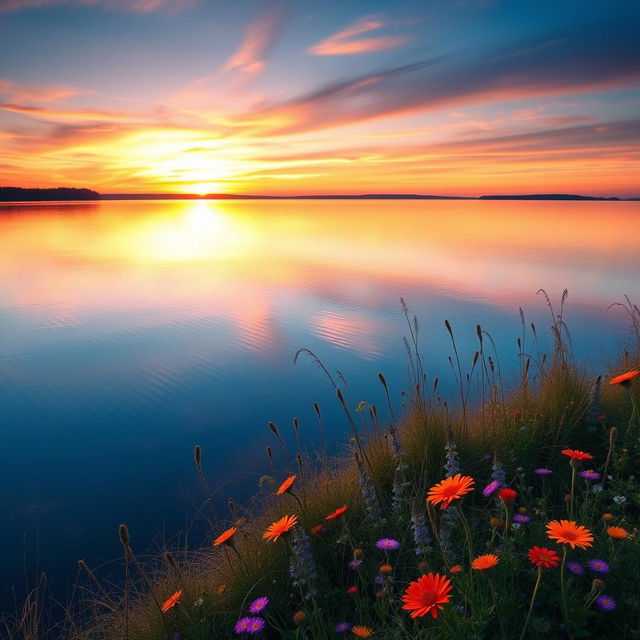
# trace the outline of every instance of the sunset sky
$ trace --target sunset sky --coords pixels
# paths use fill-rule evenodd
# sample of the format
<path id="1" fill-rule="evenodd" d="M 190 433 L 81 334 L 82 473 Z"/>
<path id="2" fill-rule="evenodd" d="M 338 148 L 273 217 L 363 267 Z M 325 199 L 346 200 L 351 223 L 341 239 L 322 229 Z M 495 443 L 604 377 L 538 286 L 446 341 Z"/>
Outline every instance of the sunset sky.
<path id="1" fill-rule="evenodd" d="M 388 193 L 457 194 L 556 192 L 625 197 L 640 196 L 640 3 L 635 0 L 530 0 L 366 0 L 0 0 L 0 186 L 73 186 L 94 188 L 103 193 L 246 193 L 265 194 Z"/>

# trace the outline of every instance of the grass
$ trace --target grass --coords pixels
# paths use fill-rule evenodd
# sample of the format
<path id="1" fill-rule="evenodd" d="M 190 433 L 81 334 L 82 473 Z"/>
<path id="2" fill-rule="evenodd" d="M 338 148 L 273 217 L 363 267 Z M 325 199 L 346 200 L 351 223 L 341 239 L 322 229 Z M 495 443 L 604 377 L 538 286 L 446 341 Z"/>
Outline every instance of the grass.
<path id="1" fill-rule="evenodd" d="M 328 639 L 341 637 L 334 627 L 341 622 L 356 625 L 343 635 L 399 640 L 406 638 L 640 638 L 640 538 L 639 534 L 640 486 L 637 475 L 640 461 L 640 376 L 623 385 L 592 379 L 573 362 L 570 338 L 563 317 L 564 295 L 558 311 L 549 301 L 555 349 L 547 355 L 540 352 L 536 328 L 522 320 L 519 371 L 508 387 L 490 335 L 477 326 L 478 346 L 467 373 L 459 355 L 452 327 L 446 322 L 454 356 L 449 360 L 457 383 L 456 407 L 439 397 L 438 380 L 426 380 L 419 343 L 419 326 L 402 301 L 410 332 L 405 342 L 413 387 L 404 398 L 405 414 L 395 417 L 386 378 L 379 376 L 388 398 L 384 421 L 370 405 L 350 406 L 326 369 L 352 433 L 342 455 L 307 455 L 299 445 L 290 467 L 276 478 L 263 477 L 260 494 L 244 509 L 231 503 L 226 519 L 214 513 L 198 446 L 193 454 L 206 498 L 201 514 L 210 522 L 211 542 L 227 528 L 238 527 L 227 543 L 194 550 L 180 548 L 142 560 L 136 556 L 126 527 L 119 530 L 125 558 L 122 585 L 105 584 L 87 565 L 81 566 L 84 588 L 62 626 L 48 636 L 76 640 L 204 640 L 239 637 Z M 437 574 L 449 589 L 441 608 L 413 619 L 403 605 L 409 584 L 430 582 L 429 574 Z M 474 479 L 474 489 L 444 509 L 425 501 L 429 488 L 457 473 Z M 587 528 L 593 537 L 585 549 L 571 548 L 548 537 L 547 524 L 556 520 L 571 520 Z M 624 306 L 631 318 L 633 348 L 611 363 L 611 376 L 638 368 L 640 353 L 640 311 L 627 300 Z M 6 637 L 12 640 L 46 637 L 35 604 L 30 613 L 7 624 Z M 297 524 L 275 542 L 263 540 L 263 531 L 287 514 L 297 516 Z M 527 556 L 533 546 L 548 548 L 559 565 L 539 569 Z M 235 635 L 234 626 L 247 615 L 264 621 L 263 631 Z M 515 501 L 501 500 L 496 492 L 484 497 L 482 489 L 493 481 L 516 492 Z M 480 555 L 496 556 L 497 564 L 491 569 L 473 569 L 472 562 Z M 249 603 L 264 595 L 270 602 L 261 614 L 250 614 Z M 562 453 L 566 448 L 590 453 L 594 458 L 580 463 Z M 621 541 L 606 534 L 609 526 L 621 527 L 630 535 Z M 386 551 L 375 544 L 383 538 L 397 541 L 399 548 Z M 291 490 L 275 495 L 281 481 L 295 474 Z M 287 448 L 275 425 L 269 424 L 278 445 Z M 600 479 L 583 478 L 579 473 L 593 468 Z M 177 593 L 175 606 L 162 611 L 164 602 Z M 326 517 L 345 504 L 346 512 L 332 520 Z M 548 476 L 534 473 L 542 467 L 552 470 Z M 302 351 L 321 365 L 314 353 Z"/>

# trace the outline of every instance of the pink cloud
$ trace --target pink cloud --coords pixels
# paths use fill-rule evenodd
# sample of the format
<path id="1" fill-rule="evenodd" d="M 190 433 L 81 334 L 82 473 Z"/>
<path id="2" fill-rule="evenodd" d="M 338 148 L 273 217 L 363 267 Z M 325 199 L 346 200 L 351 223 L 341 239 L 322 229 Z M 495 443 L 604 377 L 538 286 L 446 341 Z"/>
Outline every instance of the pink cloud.
<path id="1" fill-rule="evenodd" d="M 141 13 L 146 13 L 158 10 L 167 10 L 173 12 L 185 9 L 196 4 L 200 0 L 0 0 L 0 13 L 5 13 L 27 9 L 58 5 L 70 5 L 105 8 L 111 10 L 118 10 Z"/>
<path id="2" fill-rule="evenodd" d="M 262 72 L 266 65 L 266 59 L 278 40 L 286 19 L 286 7 L 284 2 L 279 1 L 269 5 L 263 13 L 245 26 L 243 40 L 236 52 L 229 59 L 222 68 L 223 72 L 236 70 L 246 75 L 256 75 Z"/>
<path id="3" fill-rule="evenodd" d="M 387 25 L 373 16 L 365 16 L 350 26 L 336 33 L 307 49 L 307 52 L 316 55 L 351 55 L 381 51 L 400 47 L 408 43 L 410 38 L 403 36 L 381 36 L 370 38 L 353 38 L 362 34 L 381 29 Z"/>
<path id="4" fill-rule="evenodd" d="M 7 101 L 11 103 L 25 103 L 29 104 L 38 103 L 49 103 L 80 95 L 91 93 L 92 92 L 71 86 L 56 85 L 48 86 L 43 86 L 19 83 L 14 82 L 4 78 L 0 78 L 0 95 Z"/>

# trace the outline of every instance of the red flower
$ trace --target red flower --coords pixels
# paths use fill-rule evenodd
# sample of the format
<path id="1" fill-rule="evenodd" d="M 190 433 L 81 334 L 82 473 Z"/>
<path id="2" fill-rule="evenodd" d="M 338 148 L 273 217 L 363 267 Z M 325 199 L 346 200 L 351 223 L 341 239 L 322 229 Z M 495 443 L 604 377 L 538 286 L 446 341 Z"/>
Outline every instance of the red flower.
<path id="1" fill-rule="evenodd" d="M 592 455 L 579 450 L 565 449 L 560 453 L 567 456 L 573 460 L 589 460 L 594 459 Z"/>
<path id="2" fill-rule="evenodd" d="M 498 493 L 500 500 L 506 504 L 510 504 L 514 502 L 517 495 L 517 493 L 515 490 L 508 488 L 500 489 Z"/>
<path id="3" fill-rule="evenodd" d="M 451 581 L 443 575 L 430 573 L 420 577 L 417 581 L 411 582 L 402 598 L 404 604 L 402 608 L 409 611 L 412 618 L 421 617 L 429 613 L 434 618 L 438 617 L 439 610 L 443 609 L 443 605 L 450 601 Z"/>
<path id="4" fill-rule="evenodd" d="M 556 552 L 544 547 L 533 546 L 528 552 L 528 556 L 531 563 L 537 565 L 535 566 L 546 568 L 557 567 L 560 562 L 560 558 Z"/>
<path id="5" fill-rule="evenodd" d="M 624 386 L 628 386 L 631 384 L 631 380 L 638 376 L 640 374 L 640 370 L 635 370 L 629 371 L 614 378 L 609 381 L 610 385 L 620 384 Z"/>
<path id="6" fill-rule="evenodd" d="M 336 519 L 344 514 L 348 508 L 348 504 L 343 506 L 337 509 L 332 513 L 327 516 L 326 517 L 327 520 L 331 520 Z"/>
<path id="7" fill-rule="evenodd" d="M 358 591 L 358 587 L 356 586 L 351 586 L 347 589 L 347 593 L 350 595 L 353 595 L 357 593 Z"/>

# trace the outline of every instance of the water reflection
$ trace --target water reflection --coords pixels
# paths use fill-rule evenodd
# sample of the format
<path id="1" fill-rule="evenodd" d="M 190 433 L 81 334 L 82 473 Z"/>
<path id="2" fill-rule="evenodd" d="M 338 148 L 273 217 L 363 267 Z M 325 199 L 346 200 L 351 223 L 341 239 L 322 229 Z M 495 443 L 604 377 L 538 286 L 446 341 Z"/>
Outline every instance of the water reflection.
<path id="1" fill-rule="evenodd" d="M 541 286 L 557 296 L 566 286 L 570 291 L 568 318 L 575 348 L 596 366 L 626 334 L 625 315 L 605 308 L 626 294 L 638 300 L 640 209 L 639 203 L 436 201 L 133 201 L 0 206 L 0 413 L 3 417 L 4 444 L 0 452 L 0 498 L 16 528 L 0 530 L 0 542 L 11 557 L 2 580 L 20 581 L 22 536 L 27 533 L 27 552 L 58 580 L 71 575 L 76 558 L 109 558 L 118 553 L 116 525 L 127 521 L 142 546 L 156 536 L 164 519 L 168 533 L 178 531 L 200 498 L 191 464 L 193 444 L 202 443 L 211 483 L 228 483 L 231 473 L 242 472 L 222 493 L 236 497 L 251 493 L 265 467 L 264 447 L 271 442 L 266 420 L 287 426 L 297 414 L 309 441 L 314 439 L 312 402 L 320 401 L 334 442 L 345 436 L 332 389 L 309 362 L 291 363 L 299 346 L 315 350 L 333 373 L 338 368 L 348 379 L 354 402 L 365 399 L 385 406 L 375 373 L 384 371 L 397 399 L 407 380 L 402 338 L 406 331 L 397 301 L 403 295 L 419 318 L 429 376 L 439 375 L 446 394 L 448 344 L 442 323 L 446 317 L 453 323 L 463 354 L 475 351 L 475 322 L 492 332 L 508 363 L 519 329 L 518 305 L 541 327 L 549 325 L 548 311 L 536 293 Z"/>

